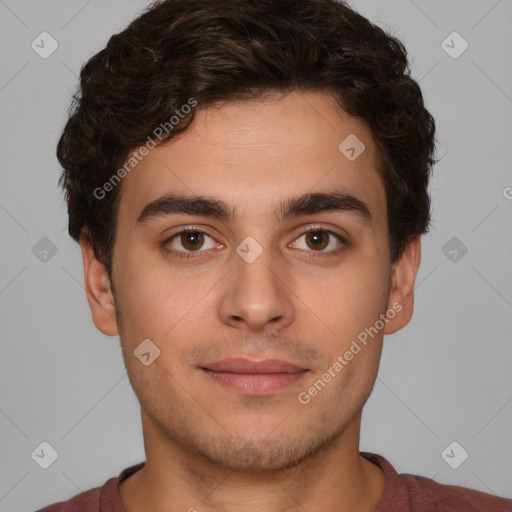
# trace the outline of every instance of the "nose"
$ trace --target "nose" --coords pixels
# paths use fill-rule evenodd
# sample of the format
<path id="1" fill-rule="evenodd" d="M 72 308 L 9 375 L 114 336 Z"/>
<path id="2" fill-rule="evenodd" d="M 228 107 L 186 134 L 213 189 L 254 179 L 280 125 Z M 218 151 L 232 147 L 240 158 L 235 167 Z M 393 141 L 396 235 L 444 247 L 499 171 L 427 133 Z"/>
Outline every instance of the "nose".
<path id="1" fill-rule="evenodd" d="M 290 272 L 286 273 L 285 266 L 272 260 L 271 249 L 265 249 L 254 261 L 249 262 L 237 254 L 234 258 L 232 271 L 228 273 L 225 291 L 219 303 L 219 314 L 223 323 L 246 331 L 267 334 L 281 331 L 294 321 L 295 310 L 293 302 L 292 279 Z"/>

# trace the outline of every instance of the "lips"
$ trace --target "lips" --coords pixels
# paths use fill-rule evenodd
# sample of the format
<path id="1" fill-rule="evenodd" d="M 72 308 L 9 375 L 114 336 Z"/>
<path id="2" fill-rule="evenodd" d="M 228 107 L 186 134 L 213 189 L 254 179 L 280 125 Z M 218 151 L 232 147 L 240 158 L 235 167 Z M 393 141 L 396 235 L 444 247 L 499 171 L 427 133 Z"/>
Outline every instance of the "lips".
<path id="1" fill-rule="evenodd" d="M 238 393 L 248 395 L 268 395 L 281 389 L 294 385 L 307 374 L 308 370 L 286 361 L 275 359 L 271 359 L 260 361 L 253 361 L 242 358 L 231 358 L 204 365 L 200 368 L 206 376 L 222 386 Z"/>
<path id="2" fill-rule="evenodd" d="M 289 362 L 276 359 L 271 359 L 260 361 L 252 361 L 242 358 L 232 358 L 219 361 L 203 366 L 202 368 L 216 372 L 224 372 L 246 374 L 264 374 L 287 373 L 298 373 L 306 370 Z"/>

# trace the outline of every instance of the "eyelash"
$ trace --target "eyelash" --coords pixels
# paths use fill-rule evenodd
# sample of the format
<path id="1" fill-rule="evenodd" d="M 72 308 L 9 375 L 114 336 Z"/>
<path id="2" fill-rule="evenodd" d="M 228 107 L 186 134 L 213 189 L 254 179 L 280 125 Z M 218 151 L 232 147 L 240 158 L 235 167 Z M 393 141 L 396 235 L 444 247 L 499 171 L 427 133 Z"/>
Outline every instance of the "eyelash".
<path id="1" fill-rule="evenodd" d="M 341 243 L 341 247 L 330 251 L 319 251 L 307 250 L 310 258 L 329 257 L 337 256 L 340 251 L 347 245 L 346 239 L 337 233 L 327 229 L 319 227 L 315 227 L 301 233 L 294 241 L 294 242 L 303 236 L 313 232 L 317 232 L 326 233 L 335 238 Z M 201 257 L 200 253 L 205 251 L 200 249 L 196 251 L 177 251 L 174 249 L 168 249 L 166 246 L 176 238 L 185 233 L 201 233 L 213 239 L 213 237 L 204 231 L 193 227 L 184 228 L 184 229 L 174 234 L 163 242 L 162 245 L 166 251 L 176 257 L 185 259 Z"/>

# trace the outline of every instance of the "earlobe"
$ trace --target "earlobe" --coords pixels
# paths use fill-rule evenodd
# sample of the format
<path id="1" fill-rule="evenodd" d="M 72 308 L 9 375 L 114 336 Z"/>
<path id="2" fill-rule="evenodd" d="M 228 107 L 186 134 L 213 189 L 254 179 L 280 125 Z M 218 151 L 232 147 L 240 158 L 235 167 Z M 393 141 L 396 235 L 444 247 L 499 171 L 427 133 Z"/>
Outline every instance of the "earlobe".
<path id="1" fill-rule="evenodd" d="M 400 258 L 395 264 L 392 276 L 392 282 L 388 305 L 388 310 L 392 309 L 396 313 L 392 318 L 389 314 L 389 320 L 386 324 L 384 334 L 391 334 L 399 330 L 409 323 L 413 313 L 414 307 L 414 286 L 421 259 L 421 240 L 419 235 L 411 239 Z"/>
<path id="2" fill-rule="evenodd" d="M 86 235 L 82 235 L 80 242 L 82 252 L 84 271 L 84 282 L 87 298 L 91 311 L 94 324 L 103 334 L 113 336 L 118 334 L 118 328 L 116 319 L 114 298 L 111 289 L 111 285 L 109 277 L 104 265 L 97 259 L 90 241 Z"/>

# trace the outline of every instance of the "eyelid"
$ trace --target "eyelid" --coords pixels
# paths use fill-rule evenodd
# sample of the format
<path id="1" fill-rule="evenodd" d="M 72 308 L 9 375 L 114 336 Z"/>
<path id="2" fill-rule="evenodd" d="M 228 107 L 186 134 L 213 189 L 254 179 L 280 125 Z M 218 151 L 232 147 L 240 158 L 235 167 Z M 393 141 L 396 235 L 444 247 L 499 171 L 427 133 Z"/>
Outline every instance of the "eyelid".
<path id="1" fill-rule="evenodd" d="M 314 224 L 304 229 L 305 228 L 301 228 L 299 234 L 294 239 L 294 240 L 301 236 L 310 232 L 321 231 L 326 232 L 335 236 L 339 238 L 340 240 L 344 241 L 348 240 L 346 236 L 341 234 L 327 226 L 320 224 Z"/>

